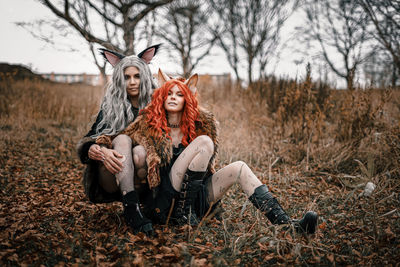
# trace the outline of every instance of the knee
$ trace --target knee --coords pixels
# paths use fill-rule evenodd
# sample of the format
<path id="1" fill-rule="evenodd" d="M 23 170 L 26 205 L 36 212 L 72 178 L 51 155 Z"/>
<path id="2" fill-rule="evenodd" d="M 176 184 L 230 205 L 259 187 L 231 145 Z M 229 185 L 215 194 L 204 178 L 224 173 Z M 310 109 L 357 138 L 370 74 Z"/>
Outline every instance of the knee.
<path id="1" fill-rule="evenodd" d="M 146 151 L 144 147 L 140 145 L 133 147 L 133 154 L 134 164 L 136 168 L 141 168 L 145 166 L 146 160 L 146 155 L 147 155 Z"/>
<path id="2" fill-rule="evenodd" d="M 241 161 L 237 161 L 230 164 L 231 168 L 235 171 L 234 172 L 238 174 L 238 177 L 242 176 L 240 175 L 243 170 L 249 167 L 247 165 L 245 162 Z"/>
<path id="3" fill-rule="evenodd" d="M 214 151 L 214 144 L 212 140 L 209 136 L 205 135 L 200 135 L 195 139 L 196 143 L 198 143 L 201 148 L 205 149 L 208 153 L 212 154 Z"/>
<path id="4" fill-rule="evenodd" d="M 114 138 L 113 142 L 113 147 L 115 148 L 116 146 L 121 147 L 131 147 L 132 143 L 132 141 L 130 137 L 126 135 L 122 134 Z"/>

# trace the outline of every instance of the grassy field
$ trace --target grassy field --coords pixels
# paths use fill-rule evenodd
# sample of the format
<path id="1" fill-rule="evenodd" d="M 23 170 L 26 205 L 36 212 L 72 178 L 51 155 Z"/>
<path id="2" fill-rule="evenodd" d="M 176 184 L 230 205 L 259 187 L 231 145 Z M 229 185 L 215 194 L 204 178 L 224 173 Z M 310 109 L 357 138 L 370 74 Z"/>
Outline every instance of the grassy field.
<path id="1" fill-rule="evenodd" d="M 223 211 L 221 221 L 214 218 L 206 220 L 198 228 L 156 226 L 157 238 L 148 238 L 142 235 L 133 235 L 123 221 L 121 203 L 93 205 L 87 201 L 80 182 L 84 167 L 76 157 L 75 144 L 87 131 L 97 111 L 104 89 L 80 84 L 69 85 L 30 80 L 14 80 L 13 76 L 2 74 L 0 82 L 0 262 L 2 266 L 28 265 L 61 266 L 68 265 L 137 266 L 158 265 L 166 266 L 299 265 L 396 265 L 400 256 L 399 190 L 400 182 L 400 91 L 379 89 L 344 91 L 331 90 L 326 85 L 313 83 L 307 77 L 300 82 L 271 79 L 257 84 L 246 90 L 235 88 L 229 84 L 217 85 L 202 81 L 199 88 L 202 105 L 215 113 L 220 123 L 221 147 L 218 166 L 222 167 L 237 160 L 245 160 L 262 181 L 266 183 L 290 215 L 298 217 L 311 208 L 320 214 L 317 234 L 310 236 L 297 235 L 283 226 L 272 226 L 248 201 L 237 185 L 222 200 Z M 377 187 L 370 197 L 362 195 L 366 182 L 373 182 Z"/>

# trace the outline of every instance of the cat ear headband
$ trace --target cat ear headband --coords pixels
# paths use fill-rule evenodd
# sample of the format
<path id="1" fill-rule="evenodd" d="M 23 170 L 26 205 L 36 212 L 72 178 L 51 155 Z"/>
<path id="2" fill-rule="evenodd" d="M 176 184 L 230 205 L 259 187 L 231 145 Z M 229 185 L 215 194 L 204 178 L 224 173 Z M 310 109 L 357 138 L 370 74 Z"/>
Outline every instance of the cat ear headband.
<path id="1" fill-rule="evenodd" d="M 100 54 L 114 67 L 126 56 L 117 52 L 109 50 L 102 48 L 100 48 Z M 137 55 L 137 56 L 143 60 L 148 64 L 150 63 L 152 59 L 160 48 L 161 44 L 157 44 L 149 47 L 145 49 Z"/>

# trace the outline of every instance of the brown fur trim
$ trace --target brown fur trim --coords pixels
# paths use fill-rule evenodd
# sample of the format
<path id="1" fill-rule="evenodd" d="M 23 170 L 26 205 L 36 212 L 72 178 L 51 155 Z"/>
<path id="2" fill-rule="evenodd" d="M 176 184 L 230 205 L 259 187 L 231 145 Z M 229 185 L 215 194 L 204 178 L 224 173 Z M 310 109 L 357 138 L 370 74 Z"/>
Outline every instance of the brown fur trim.
<path id="1" fill-rule="evenodd" d="M 79 140 L 76 146 L 76 149 L 79 157 L 82 158 L 83 154 L 82 156 L 83 151 L 82 151 L 85 144 L 89 142 L 95 142 L 95 140 L 93 138 L 89 137 L 83 137 L 83 138 Z"/>
<path id="2" fill-rule="evenodd" d="M 96 138 L 96 142 L 97 144 L 105 146 L 110 149 L 112 148 L 112 141 L 113 137 L 105 135 L 101 135 Z"/>

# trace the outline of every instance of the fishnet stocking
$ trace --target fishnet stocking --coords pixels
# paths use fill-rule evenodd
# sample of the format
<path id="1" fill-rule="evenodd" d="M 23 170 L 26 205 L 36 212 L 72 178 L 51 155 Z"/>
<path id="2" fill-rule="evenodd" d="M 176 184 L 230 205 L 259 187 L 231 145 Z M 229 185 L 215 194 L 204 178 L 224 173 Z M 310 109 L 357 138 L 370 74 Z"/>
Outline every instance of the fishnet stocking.
<path id="1" fill-rule="evenodd" d="M 190 143 L 184 150 L 177 159 L 173 165 L 169 174 L 173 188 L 179 192 L 180 192 L 183 179 L 184 175 L 188 169 L 199 172 L 202 171 L 206 171 L 210 160 L 214 150 L 214 146 L 212 140 L 207 136 L 199 136 Z"/>
<path id="2" fill-rule="evenodd" d="M 231 186 L 237 182 L 239 183 L 242 189 L 246 194 L 247 196 L 251 196 L 254 192 L 254 189 L 263 184 L 259 180 L 247 165 L 247 164 L 241 161 L 236 162 L 232 163 L 216 172 L 212 177 L 209 185 L 209 190 L 208 201 L 212 202 L 216 201 L 222 197 Z"/>
<path id="3" fill-rule="evenodd" d="M 123 164 L 121 172 L 117 173 L 115 176 L 120 189 L 123 195 L 129 192 L 134 190 L 134 167 L 132 159 L 132 141 L 128 136 L 124 135 L 118 135 L 113 141 L 113 148 L 124 157 L 121 160 Z"/>

